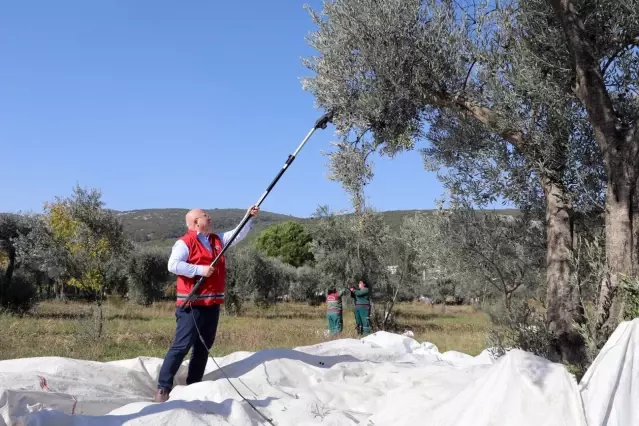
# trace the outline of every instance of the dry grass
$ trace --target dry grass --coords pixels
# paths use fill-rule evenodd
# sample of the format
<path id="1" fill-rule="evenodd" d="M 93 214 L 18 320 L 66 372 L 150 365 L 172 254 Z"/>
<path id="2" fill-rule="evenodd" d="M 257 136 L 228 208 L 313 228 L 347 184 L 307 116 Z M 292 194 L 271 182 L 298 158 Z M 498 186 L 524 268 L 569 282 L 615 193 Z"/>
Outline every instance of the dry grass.
<path id="1" fill-rule="evenodd" d="M 174 304 L 169 302 L 142 307 L 113 300 L 104 305 L 105 324 L 103 337 L 97 340 L 93 309 L 90 305 L 76 302 L 43 302 L 29 315 L 22 317 L 0 314 L 0 328 L 3 334 L 0 349 L 0 359 L 42 356 L 59 356 L 104 361 L 145 356 L 163 357 L 172 340 L 175 327 Z M 283 303 L 267 309 L 259 309 L 251 305 L 242 317 L 222 316 L 212 353 L 218 356 L 241 350 L 254 351 L 270 348 L 292 347 L 316 344 L 329 339 L 323 335 L 327 325 L 324 306 L 312 307 L 301 304 Z M 401 304 L 397 310 L 398 331 L 412 330 L 417 341 L 430 341 L 439 347 L 440 351 L 455 350 L 476 355 L 485 347 L 485 333 L 488 323 L 486 316 L 466 306 L 448 307 L 443 314 L 440 307 L 432 308 L 422 304 Z M 345 308 L 343 337 L 356 337 L 354 316 L 351 310 Z"/>

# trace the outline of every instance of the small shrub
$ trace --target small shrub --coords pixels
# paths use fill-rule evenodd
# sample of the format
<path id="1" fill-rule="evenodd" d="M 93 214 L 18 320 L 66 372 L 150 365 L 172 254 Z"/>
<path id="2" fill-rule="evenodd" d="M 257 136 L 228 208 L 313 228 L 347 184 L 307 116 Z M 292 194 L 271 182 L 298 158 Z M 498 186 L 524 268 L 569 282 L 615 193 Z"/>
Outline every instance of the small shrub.
<path id="1" fill-rule="evenodd" d="M 526 300 L 512 299 L 509 309 L 502 303 L 498 303 L 487 308 L 486 310 L 493 326 L 488 333 L 488 339 L 492 354 L 497 357 L 504 355 L 507 350 L 516 348 L 529 352 L 555 362 L 561 362 L 557 357 L 555 334 L 547 327 L 544 315 L 538 312 Z"/>
<path id="2" fill-rule="evenodd" d="M 227 315 L 241 316 L 242 312 L 242 299 L 237 293 L 233 292 L 229 292 L 227 288 L 224 305 L 224 310 Z"/>
<path id="3" fill-rule="evenodd" d="M 75 335 L 80 342 L 85 342 L 85 344 L 91 344 L 102 339 L 102 338 L 106 337 L 105 317 L 103 307 L 102 305 L 91 304 L 89 307 L 91 313 L 86 317 L 81 317 L 74 321 Z"/>
<path id="4" fill-rule="evenodd" d="M 610 281 L 610 273 L 605 254 L 605 240 L 603 235 L 585 236 L 579 234 L 571 258 L 573 273 L 571 277 L 571 284 L 577 288 L 580 299 L 580 304 L 584 314 L 584 322 L 572 324 L 585 343 L 585 359 L 579 369 L 582 374 L 594 360 L 607 341 L 619 322 L 620 318 L 609 318 L 611 303 L 616 291 L 610 291 L 605 299 L 601 299 L 601 285 Z M 629 303 L 624 305 L 624 310 L 621 314 L 626 315 L 631 313 L 637 300 L 637 289 L 632 281 L 622 280 L 617 290 L 623 293 Z"/>
<path id="5" fill-rule="evenodd" d="M 384 330 L 390 332 L 399 332 L 403 331 L 401 326 L 396 321 L 397 318 L 393 310 L 389 311 L 384 311 L 384 305 L 380 304 L 376 310 L 374 305 L 370 314 L 370 319 L 371 327 L 375 330 Z"/>
<path id="6" fill-rule="evenodd" d="M 233 315 L 238 316 L 242 314 L 242 302 L 243 298 L 242 289 L 243 291 L 242 285 L 245 278 L 242 274 L 244 271 L 242 267 L 242 258 L 232 251 L 230 251 L 226 256 L 226 280 L 225 295 L 224 312 L 229 315 Z"/>

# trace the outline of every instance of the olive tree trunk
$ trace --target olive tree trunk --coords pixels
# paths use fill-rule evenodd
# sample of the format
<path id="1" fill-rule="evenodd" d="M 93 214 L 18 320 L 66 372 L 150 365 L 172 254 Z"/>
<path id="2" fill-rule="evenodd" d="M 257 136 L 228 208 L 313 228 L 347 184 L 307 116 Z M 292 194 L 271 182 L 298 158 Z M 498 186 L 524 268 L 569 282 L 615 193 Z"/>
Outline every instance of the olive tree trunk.
<path id="1" fill-rule="evenodd" d="M 546 276 L 547 292 L 546 303 L 547 309 L 546 316 L 549 327 L 555 334 L 557 338 L 557 350 L 563 360 L 573 363 L 579 363 L 585 358 L 585 348 L 583 339 L 575 329 L 573 324 L 584 322 L 584 312 L 579 300 L 576 286 L 572 285 L 571 276 L 571 258 L 573 247 L 573 206 L 562 185 L 549 179 L 544 179 L 543 184 L 546 200 L 547 249 L 546 256 Z"/>

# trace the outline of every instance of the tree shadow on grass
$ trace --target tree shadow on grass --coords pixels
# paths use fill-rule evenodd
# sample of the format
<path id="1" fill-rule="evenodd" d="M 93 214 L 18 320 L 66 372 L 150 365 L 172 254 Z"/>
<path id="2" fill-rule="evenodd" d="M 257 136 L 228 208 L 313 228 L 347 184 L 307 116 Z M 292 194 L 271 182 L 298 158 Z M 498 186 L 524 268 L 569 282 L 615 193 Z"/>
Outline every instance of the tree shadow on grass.
<path id="1" fill-rule="evenodd" d="M 454 319 L 458 317 L 456 316 L 443 314 L 431 313 L 425 313 L 405 312 L 398 310 L 395 314 L 398 319 L 408 319 L 415 320 L 430 321 L 440 319 Z"/>
<path id="2" fill-rule="evenodd" d="M 29 316 L 36 319 L 48 319 L 71 320 L 87 319 L 93 317 L 93 313 L 89 312 L 75 312 L 71 313 L 67 312 L 32 312 Z M 149 321 L 151 320 L 151 318 L 135 314 L 118 314 L 112 315 L 106 314 L 104 317 L 105 320 L 120 319 L 124 320 Z"/>
<path id="3" fill-rule="evenodd" d="M 29 315 L 33 318 L 38 319 L 57 319 L 72 320 L 83 319 L 91 317 L 93 315 L 89 312 L 82 312 L 66 313 L 44 312 L 34 312 Z"/>
<path id="4" fill-rule="evenodd" d="M 114 315 L 110 315 L 106 317 L 108 320 L 117 319 L 127 320 L 146 321 L 146 322 L 151 321 L 151 318 L 139 315 L 133 314 L 118 314 Z"/>
<path id="5" fill-rule="evenodd" d="M 303 319 L 325 319 L 325 314 L 321 313 L 319 314 L 316 312 L 292 312 L 288 313 L 284 312 L 279 312 L 257 313 L 252 312 L 248 313 L 244 313 L 242 317 L 262 319 Z"/>

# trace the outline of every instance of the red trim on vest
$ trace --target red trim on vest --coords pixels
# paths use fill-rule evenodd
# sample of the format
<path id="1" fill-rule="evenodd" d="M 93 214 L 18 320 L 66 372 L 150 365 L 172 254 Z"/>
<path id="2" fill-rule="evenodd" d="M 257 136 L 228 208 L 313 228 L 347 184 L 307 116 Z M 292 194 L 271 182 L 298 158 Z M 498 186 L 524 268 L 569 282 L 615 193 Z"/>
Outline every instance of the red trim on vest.
<path id="1" fill-rule="evenodd" d="M 213 274 L 205 279 L 198 289 L 197 293 L 197 299 L 191 303 L 195 306 L 208 306 L 224 303 L 226 270 L 225 263 L 225 256 L 221 256 L 214 269 Z M 213 251 L 212 253 L 199 241 L 196 231 L 188 231 L 185 235 L 180 238 L 186 245 L 189 251 L 189 255 L 186 261 L 188 263 L 203 266 L 209 266 L 223 247 L 222 242 L 218 235 L 213 233 L 209 235 L 208 239 Z M 193 287 L 198 276 L 191 278 L 182 275 L 178 275 L 177 280 L 177 296 L 176 305 L 181 307 Z"/>

